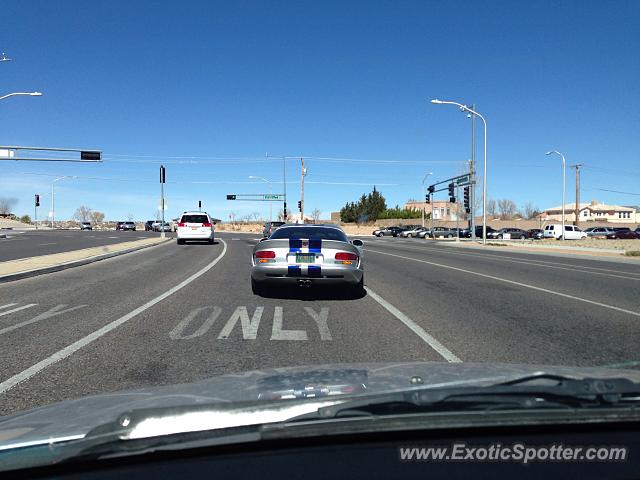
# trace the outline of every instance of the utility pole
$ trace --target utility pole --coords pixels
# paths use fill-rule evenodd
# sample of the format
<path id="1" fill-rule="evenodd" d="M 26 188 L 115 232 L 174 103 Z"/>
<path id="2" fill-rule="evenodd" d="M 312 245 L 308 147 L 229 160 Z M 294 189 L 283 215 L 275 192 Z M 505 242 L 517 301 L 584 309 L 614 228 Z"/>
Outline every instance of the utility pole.
<path id="1" fill-rule="evenodd" d="M 472 242 L 475 242 L 476 238 L 475 231 L 475 187 L 476 183 L 475 176 L 475 115 L 471 113 L 471 127 L 472 131 L 471 140 L 471 151 L 470 174 L 470 195 L 471 218 L 470 225 Z M 472 111 L 476 110 L 475 104 L 472 104 Z"/>
<path id="2" fill-rule="evenodd" d="M 583 164 L 576 164 L 574 165 L 570 165 L 570 168 L 575 168 L 575 175 L 576 173 L 575 180 L 576 184 L 575 187 L 576 191 L 575 192 L 575 220 L 574 225 L 579 226 L 580 194 L 580 168 Z"/>
<path id="3" fill-rule="evenodd" d="M 306 174 L 306 170 L 304 164 L 304 158 L 301 157 L 301 185 L 300 208 L 300 215 L 301 223 L 304 224 L 304 178 Z"/>
<path id="4" fill-rule="evenodd" d="M 165 224 L 165 216 L 164 212 L 165 208 L 164 189 L 164 184 L 166 179 L 165 168 L 162 164 L 160 167 L 160 174 L 161 196 L 161 200 L 160 205 L 162 217 L 161 232 L 161 238 L 165 238 L 165 230 L 164 232 Z"/>
<path id="5" fill-rule="evenodd" d="M 283 213 L 283 221 L 287 223 L 287 206 L 286 185 L 286 160 L 285 156 L 282 157 L 283 163 L 283 188 L 284 192 Z"/>
<path id="6" fill-rule="evenodd" d="M 457 186 L 456 191 L 456 199 L 457 201 L 455 205 L 456 205 L 456 232 L 457 230 L 456 237 L 456 241 L 459 242 L 459 232 L 460 228 L 459 228 L 460 206 L 460 188 L 461 187 Z"/>

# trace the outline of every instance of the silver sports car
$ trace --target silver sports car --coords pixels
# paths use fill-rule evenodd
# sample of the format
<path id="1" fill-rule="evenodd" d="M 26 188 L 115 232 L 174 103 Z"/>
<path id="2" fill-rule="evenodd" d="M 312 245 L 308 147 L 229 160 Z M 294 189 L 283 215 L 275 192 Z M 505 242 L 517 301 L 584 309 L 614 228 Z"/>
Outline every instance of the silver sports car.
<path id="1" fill-rule="evenodd" d="M 286 224 L 274 231 L 270 237 L 261 241 L 254 247 L 252 255 L 251 283 L 253 292 L 259 294 L 264 292 L 265 287 L 280 285 L 297 285 L 303 287 L 309 287 L 313 285 L 347 285 L 358 291 L 363 290 L 363 242 L 358 239 L 349 241 L 344 231 L 336 225 L 308 225 Z"/>

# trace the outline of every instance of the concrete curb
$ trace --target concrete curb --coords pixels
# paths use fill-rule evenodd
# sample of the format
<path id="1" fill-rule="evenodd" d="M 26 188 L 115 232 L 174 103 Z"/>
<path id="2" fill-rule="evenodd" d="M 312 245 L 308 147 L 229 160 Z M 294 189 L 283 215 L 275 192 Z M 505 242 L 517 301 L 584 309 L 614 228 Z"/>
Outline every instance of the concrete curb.
<path id="1" fill-rule="evenodd" d="M 8 274 L 0 276 L 0 284 L 22 279 L 59 271 L 92 263 L 148 248 L 159 246 L 164 244 L 174 239 L 168 238 L 165 241 L 153 244 L 143 245 L 119 251 L 107 253 L 72 261 L 61 263 L 56 265 Z"/>

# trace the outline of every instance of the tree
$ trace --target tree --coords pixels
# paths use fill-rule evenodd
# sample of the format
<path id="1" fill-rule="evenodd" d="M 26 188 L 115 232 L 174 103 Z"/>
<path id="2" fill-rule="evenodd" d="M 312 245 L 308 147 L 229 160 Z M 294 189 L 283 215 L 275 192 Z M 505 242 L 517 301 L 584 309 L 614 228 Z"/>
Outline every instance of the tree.
<path id="1" fill-rule="evenodd" d="M 495 217 L 497 213 L 497 210 L 496 201 L 492 199 L 487 199 L 486 204 L 486 211 L 487 215 Z"/>
<path id="2" fill-rule="evenodd" d="M 0 214 L 2 214 L 7 215 L 11 213 L 11 211 L 18 201 L 16 198 L 4 197 L 0 197 Z"/>
<path id="3" fill-rule="evenodd" d="M 517 207 L 515 203 L 511 200 L 507 199 L 500 199 L 497 203 L 501 219 L 506 220 L 512 219 L 515 215 L 517 211 Z"/>
<path id="4" fill-rule="evenodd" d="M 101 223 L 104 221 L 105 215 L 103 212 L 96 211 L 92 211 L 90 215 L 90 221 L 94 224 L 96 225 Z"/>
<path id="5" fill-rule="evenodd" d="M 76 210 L 73 216 L 74 219 L 81 222 L 86 222 L 90 220 L 90 218 L 92 210 L 88 207 L 84 206 L 79 206 Z"/>
<path id="6" fill-rule="evenodd" d="M 280 209 L 278 212 L 276 217 L 278 221 L 284 221 L 284 213 L 283 209 Z"/>
<path id="7" fill-rule="evenodd" d="M 29 224 L 31 223 L 31 219 L 29 215 L 24 215 L 19 218 L 20 222 Z"/>
<path id="8" fill-rule="evenodd" d="M 133 213 L 128 213 L 127 216 L 128 221 L 133 221 L 134 217 Z"/>
<path id="9" fill-rule="evenodd" d="M 322 212 L 317 208 L 316 208 L 311 212 L 311 216 L 315 224 L 316 223 L 319 221 Z"/>
<path id="10" fill-rule="evenodd" d="M 376 221 L 386 209 L 386 202 L 384 198 L 377 190 L 374 185 L 373 191 L 367 195 L 363 194 L 357 203 L 349 202 L 340 210 L 341 221 L 346 223 L 355 222 L 361 223 L 368 221 Z"/>
<path id="11" fill-rule="evenodd" d="M 521 212 L 525 219 L 534 219 L 538 214 L 538 208 L 532 202 L 528 202 L 522 207 Z"/>

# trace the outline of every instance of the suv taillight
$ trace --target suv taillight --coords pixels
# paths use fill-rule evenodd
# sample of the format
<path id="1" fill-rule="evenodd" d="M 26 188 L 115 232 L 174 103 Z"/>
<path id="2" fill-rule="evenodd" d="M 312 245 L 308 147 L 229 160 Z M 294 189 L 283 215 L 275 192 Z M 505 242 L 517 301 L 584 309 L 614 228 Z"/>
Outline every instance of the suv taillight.
<path id="1" fill-rule="evenodd" d="M 185 223 L 183 222 L 179 222 L 178 225 L 178 227 L 184 227 L 185 225 Z"/>
<path id="2" fill-rule="evenodd" d="M 205 227 L 210 227 L 213 225 L 210 223 L 203 223 L 202 226 Z"/>

